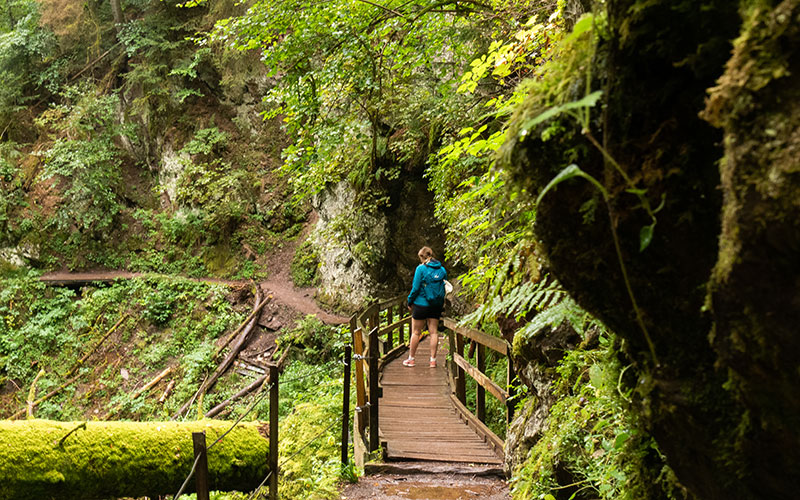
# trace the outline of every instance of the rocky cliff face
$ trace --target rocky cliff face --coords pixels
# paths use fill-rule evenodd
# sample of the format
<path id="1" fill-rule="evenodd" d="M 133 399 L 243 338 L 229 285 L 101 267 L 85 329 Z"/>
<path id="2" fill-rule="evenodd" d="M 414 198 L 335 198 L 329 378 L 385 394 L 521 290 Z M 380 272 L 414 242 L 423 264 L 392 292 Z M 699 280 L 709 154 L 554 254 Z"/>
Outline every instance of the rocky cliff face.
<path id="1" fill-rule="evenodd" d="M 353 308 L 360 306 L 364 297 L 388 297 L 408 291 L 418 260 L 416 256 L 420 246 L 429 245 L 440 255 L 444 253 L 444 237 L 433 216 L 432 195 L 428 192 L 424 180 L 406 177 L 391 191 L 389 205 L 378 208 L 366 205 L 360 201 L 358 194 L 348 182 L 343 181 L 331 186 L 317 196 L 313 204 L 319 218 L 311 238 L 316 248 L 320 263 L 319 272 L 319 287 L 321 294 L 337 300 L 342 306 Z"/>

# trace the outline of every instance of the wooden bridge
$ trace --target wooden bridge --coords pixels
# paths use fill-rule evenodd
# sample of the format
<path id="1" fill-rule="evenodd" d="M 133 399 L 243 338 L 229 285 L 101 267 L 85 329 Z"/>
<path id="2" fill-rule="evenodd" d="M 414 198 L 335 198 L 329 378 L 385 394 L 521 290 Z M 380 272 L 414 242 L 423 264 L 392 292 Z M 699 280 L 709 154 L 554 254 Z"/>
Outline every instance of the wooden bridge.
<path id="1" fill-rule="evenodd" d="M 422 339 L 417 350 L 418 364 L 412 368 L 402 366 L 411 330 L 411 319 L 404 305 L 404 296 L 387 301 L 373 304 L 352 318 L 354 375 L 357 401 L 352 427 L 356 464 L 362 467 L 370 459 L 379 458 L 386 462 L 410 460 L 478 464 L 500 467 L 504 461 L 503 441 L 486 426 L 485 395 L 487 391 L 506 405 L 507 419 L 512 417 L 512 409 L 508 387 L 514 372 L 509 368 L 503 388 L 484 374 L 487 347 L 506 357 L 510 346 L 503 340 L 476 330 L 460 327 L 451 319 L 445 318 L 441 323 L 437 368 L 429 368 L 429 339 Z M 349 372 L 345 374 L 342 461 L 346 464 L 349 420 Z M 474 400 L 468 402 L 466 396 L 466 376 L 472 377 L 477 384 Z M 475 357 L 474 365 L 467 359 Z M 468 355 L 464 350 L 469 342 Z"/>

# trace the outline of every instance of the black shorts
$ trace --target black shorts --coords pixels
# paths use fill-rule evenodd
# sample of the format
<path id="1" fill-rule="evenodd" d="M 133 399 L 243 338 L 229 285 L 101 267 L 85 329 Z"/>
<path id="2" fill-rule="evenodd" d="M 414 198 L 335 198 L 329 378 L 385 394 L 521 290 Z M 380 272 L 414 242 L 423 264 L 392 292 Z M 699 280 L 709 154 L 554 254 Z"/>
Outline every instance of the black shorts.
<path id="1" fill-rule="evenodd" d="M 440 319 L 443 311 L 443 306 L 421 306 L 416 304 L 412 304 L 412 318 L 417 320 L 430 319 Z"/>

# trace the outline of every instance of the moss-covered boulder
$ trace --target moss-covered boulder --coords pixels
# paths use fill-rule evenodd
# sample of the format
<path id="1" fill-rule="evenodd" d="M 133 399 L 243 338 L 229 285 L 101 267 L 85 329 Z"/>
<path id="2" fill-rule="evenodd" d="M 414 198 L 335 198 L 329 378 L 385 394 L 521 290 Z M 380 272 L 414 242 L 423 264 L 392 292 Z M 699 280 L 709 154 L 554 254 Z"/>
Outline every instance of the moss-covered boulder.
<path id="1" fill-rule="evenodd" d="M 69 499 L 82 500 L 123 497 L 157 496 L 177 492 L 192 467 L 194 460 L 192 432 L 204 432 L 209 446 L 232 426 L 229 422 L 207 420 L 187 423 L 169 422 L 59 422 L 43 420 L 0 421 L 0 499 Z M 258 486 L 267 473 L 268 441 L 264 435 L 267 424 L 250 422 L 239 425 L 208 451 L 208 460 L 211 489 L 228 491 L 249 491 Z M 192 480 L 187 490 L 194 491 Z"/>

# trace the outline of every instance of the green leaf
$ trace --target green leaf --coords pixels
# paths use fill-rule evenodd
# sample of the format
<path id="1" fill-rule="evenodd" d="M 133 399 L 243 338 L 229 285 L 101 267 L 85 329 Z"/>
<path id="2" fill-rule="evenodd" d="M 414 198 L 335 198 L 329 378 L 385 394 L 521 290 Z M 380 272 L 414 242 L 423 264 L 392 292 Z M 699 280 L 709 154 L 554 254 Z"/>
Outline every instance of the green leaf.
<path id="1" fill-rule="evenodd" d="M 525 122 L 520 131 L 520 134 L 524 135 L 533 127 L 557 116 L 564 112 L 570 111 L 575 109 L 592 107 L 596 105 L 602 95 L 603 90 L 598 90 L 585 96 L 579 100 L 552 107 L 535 117 Z"/>
<path id="2" fill-rule="evenodd" d="M 536 201 L 537 207 L 546 193 L 561 183 L 572 178 L 579 177 L 585 178 L 587 180 L 597 187 L 606 199 L 608 198 L 608 193 L 600 183 L 593 177 L 585 172 L 576 165 L 572 164 L 563 169 L 556 177 L 552 179 L 539 195 Z"/>
<path id="3" fill-rule="evenodd" d="M 614 449 L 619 450 L 623 447 L 625 443 L 630 437 L 630 433 L 626 431 L 622 432 L 616 436 L 614 443 Z"/>
<path id="4" fill-rule="evenodd" d="M 649 225 L 642 227 L 640 231 L 640 252 L 644 251 L 650 244 L 653 238 L 655 222 Z"/>

